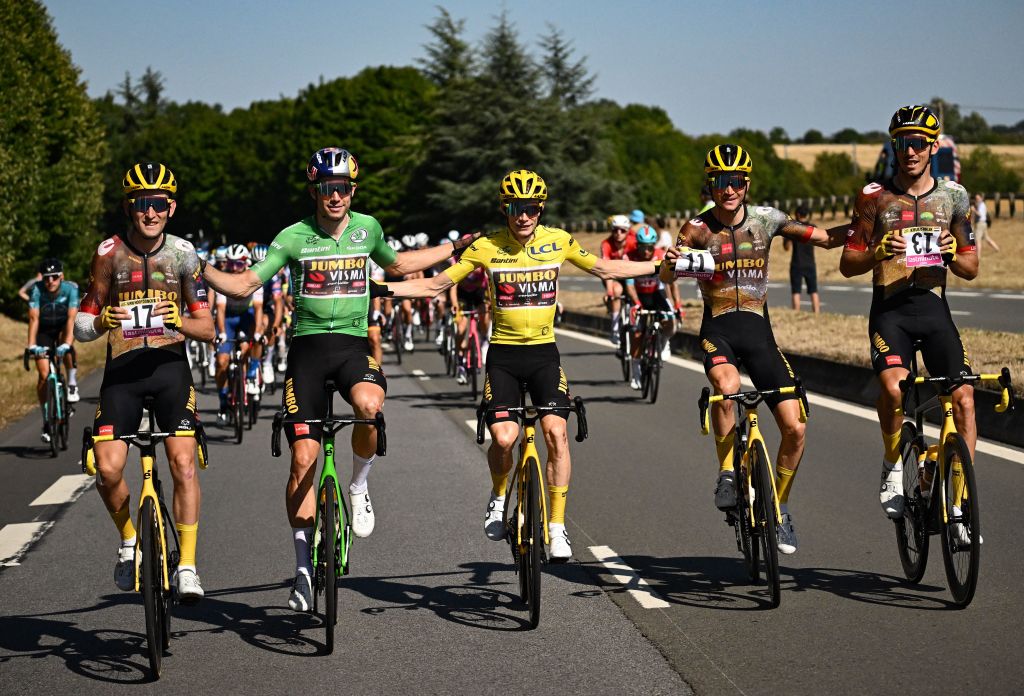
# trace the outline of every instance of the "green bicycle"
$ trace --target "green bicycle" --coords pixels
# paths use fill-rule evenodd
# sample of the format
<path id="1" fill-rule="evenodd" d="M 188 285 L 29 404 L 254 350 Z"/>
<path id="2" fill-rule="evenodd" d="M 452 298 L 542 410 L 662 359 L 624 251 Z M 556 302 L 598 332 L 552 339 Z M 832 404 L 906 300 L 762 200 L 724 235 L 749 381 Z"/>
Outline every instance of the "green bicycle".
<path id="1" fill-rule="evenodd" d="M 337 432 L 350 425 L 361 424 L 374 426 L 377 431 L 377 456 L 386 455 L 386 438 L 384 415 L 379 411 L 373 419 L 334 416 L 333 411 L 333 395 L 337 388 L 333 381 L 328 380 L 325 385 L 328 395 L 328 412 L 323 419 L 288 420 L 284 411 L 275 412 L 272 428 L 271 452 L 274 457 L 281 457 L 281 430 L 285 424 L 320 424 L 323 428 L 322 443 L 324 462 L 320 474 L 316 497 L 317 502 L 310 548 L 313 573 L 313 613 L 319 613 L 319 596 L 325 594 L 324 621 L 326 632 L 326 653 L 331 654 L 334 648 L 334 631 L 337 620 L 337 581 L 340 576 L 348 574 L 349 552 L 353 538 L 348 510 L 338 482 L 338 476 L 335 466 L 335 450 L 334 437 Z"/>

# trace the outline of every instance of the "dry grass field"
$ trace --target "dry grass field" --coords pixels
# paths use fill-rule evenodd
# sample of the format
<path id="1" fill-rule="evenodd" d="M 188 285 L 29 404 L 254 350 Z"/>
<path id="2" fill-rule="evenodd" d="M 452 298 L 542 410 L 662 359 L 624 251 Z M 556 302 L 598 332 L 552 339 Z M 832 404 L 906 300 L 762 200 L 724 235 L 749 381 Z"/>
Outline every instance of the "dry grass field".
<path id="1" fill-rule="evenodd" d="M 849 155 L 862 170 L 872 170 L 878 157 L 882 143 L 872 144 L 818 144 L 808 145 L 802 144 L 774 145 L 774 150 L 779 157 L 795 160 L 809 170 L 813 167 L 816 156 L 822 153 L 840 153 Z M 1024 145 L 989 145 L 988 147 L 1000 158 L 1006 166 L 1024 175 Z M 978 145 L 957 143 L 958 155 L 966 159 Z"/>

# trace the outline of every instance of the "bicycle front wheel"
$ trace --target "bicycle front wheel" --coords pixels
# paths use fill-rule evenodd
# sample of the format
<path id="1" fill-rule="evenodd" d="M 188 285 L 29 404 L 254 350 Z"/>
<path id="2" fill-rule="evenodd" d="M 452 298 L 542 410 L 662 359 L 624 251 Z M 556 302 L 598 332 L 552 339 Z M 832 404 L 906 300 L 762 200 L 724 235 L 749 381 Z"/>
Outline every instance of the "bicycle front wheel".
<path id="1" fill-rule="evenodd" d="M 401 365 L 402 358 L 404 335 L 404 327 L 400 317 L 400 310 L 398 310 L 392 324 L 392 344 L 395 351 L 397 364 Z"/>
<path id="2" fill-rule="evenodd" d="M 528 473 L 527 477 L 524 534 L 527 548 L 522 552 L 526 583 L 526 595 L 525 600 L 528 606 L 530 629 L 538 627 L 540 616 L 541 592 L 541 570 L 544 536 L 543 529 L 541 491 L 537 472 L 538 468 L 537 461 L 531 457 L 527 462 Z"/>
<path id="3" fill-rule="evenodd" d="M 620 328 L 619 345 L 619 349 L 621 353 L 621 365 L 623 373 L 623 378 L 626 382 L 630 381 L 632 376 L 631 335 L 628 327 L 624 325 Z"/>
<path id="4" fill-rule="evenodd" d="M 246 416 L 245 409 L 245 388 L 244 379 L 239 368 L 234 373 L 232 384 L 234 400 L 233 408 L 235 439 L 236 445 L 242 442 Z"/>
<path id="5" fill-rule="evenodd" d="M 947 517 L 942 529 L 943 543 L 943 555 L 947 580 L 956 604 L 962 607 L 970 604 L 975 593 L 979 570 L 981 537 L 980 510 L 971 454 L 961 434 L 954 433 L 947 437 L 944 448 L 944 477 L 942 491 L 944 497 Z"/>
<path id="6" fill-rule="evenodd" d="M 66 384 L 61 384 L 58 392 L 59 410 L 59 417 L 57 425 L 57 434 L 59 437 L 59 447 L 61 451 L 67 450 L 68 446 L 69 428 L 71 415 L 67 395 L 68 389 Z"/>
<path id="7" fill-rule="evenodd" d="M 46 418 L 47 426 L 50 436 L 49 444 L 51 458 L 57 457 L 59 448 L 59 432 L 58 434 L 59 421 L 57 413 L 58 406 L 56 386 L 51 378 L 47 383 Z"/>
<path id="8" fill-rule="evenodd" d="M 141 513 L 141 542 L 140 546 L 142 578 L 140 582 L 145 612 L 147 648 L 150 666 L 155 678 L 159 678 L 161 671 L 167 610 L 166 594 L 163 588 L 163 574 L 162 551 L 159 538 L 159 527 L 152 498 L 148 498 L 143 501 Z"/>
<path id="9" fill-rule="evenodd" d="M 758 538 L 758 545 L 764 561 L 765 579 L 768 586 L 770 605 L 772 609 L 780 605 L 781 592 L 777 543 L 777 516 L 771 468 L 762 442 L 755 441 L 750 451 L 750 460 L 755 492 L 753 528 Z"/>
<path id="10" fill-rule="evenodd" d="M 906 421 L 901 429 L 900 440 L 900 449 L 903 465 L 903 487 L 905 499 L 904 515 L 899 519 L 894 520 L 898 551 L 905 576 L 910 583 L 919 583 L 923 576 L 927 565 L 929 545 L 929 535 L 927 527 L 928 511 L 928 501 L 921 495 L 918 464 L 922 454 L 923 442 L 918 436 L 915 424 Z"/>
<path id="11" fill-rule="evenodd" d="M 467 375 L 471 388 L 472 399 L 475 401 L 478 396 L 478 348 L 474 338 L 470 338 L 466 356 L 466 363 Z"/>
<path id="12" fill-rule="evenodd" d="M 652 347 L 652 353 L 649 359 L 649 369 L 648 373 L 649 385 L 649 403 L 654 404 L 657 400 L 660 384 L 660 376 L 662 368 L 662 362 L 661 355 L 664 345 L 664 338 L 660 333 L 655 335 Z"/>
<path id="13" fill-rule="evenodd" d="M 332 653 L 334 649 L 334 636 L 337 619 L 337 582 L 339 574 L 338 565 L 339 525 L 337 487 L 333 477 L 327 476 L 324 481 L 321 496 L 321 512 L 323 523 L 322 533 L 323 547 L 321 551 L 325 573 L 324 577 L 326 646 L 327 653 Z"/>

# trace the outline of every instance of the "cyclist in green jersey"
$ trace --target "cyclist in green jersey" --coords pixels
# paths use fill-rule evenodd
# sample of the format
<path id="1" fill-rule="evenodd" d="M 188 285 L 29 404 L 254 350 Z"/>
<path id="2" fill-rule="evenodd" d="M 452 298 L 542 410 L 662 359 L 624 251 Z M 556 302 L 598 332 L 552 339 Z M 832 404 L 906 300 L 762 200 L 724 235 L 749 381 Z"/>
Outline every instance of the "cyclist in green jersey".
<path id="1" fill-rule="evenodd" d="M 203 278 L 218 291 L 237 298 L 250 296 L 285 265 L 289 265 L 294 306 L 293 333 L 285 377 L 284 406 L 290 420 L 320 418 L 327 412 L 325 382 L 332 379 L 358 418 L 372 418 L 382 407 L 386 392 L 386 381 L 378 361 L 372 357 L 367 339 L 368 308 L 370 301 L 369 259 L 391 275 L 401 275 L 424 270 L 439 263 L 473 240 L 397 253 L 387 244 L 381 226 L 374 217 L 351 210 L 358 172 L 357 160 L 346 149 L 331 147 L 317 151 L 307 165 L 308 192 L 314 203 L 314 214 L 282 230 L 273 240 L 265 259 L 242 273 L 228 274 L 206 265 Z M 315 509 L 314 476 L 322 428 L 314 424 L 296 423 L 284 429 L 292 451 L 290 474 L 286 489 L 286 504 L 296 556 L 296 575 L 289 601 L 291 609 L 306 611 L 311 605 L 309 546 Z M 376 522 L 366 484 L 376 449 L 376 430 L 372 426 L 358 425 L 352 431 L 353 471 L 349 487 L 353 531 L 357 537 L 368 537 Z"/>

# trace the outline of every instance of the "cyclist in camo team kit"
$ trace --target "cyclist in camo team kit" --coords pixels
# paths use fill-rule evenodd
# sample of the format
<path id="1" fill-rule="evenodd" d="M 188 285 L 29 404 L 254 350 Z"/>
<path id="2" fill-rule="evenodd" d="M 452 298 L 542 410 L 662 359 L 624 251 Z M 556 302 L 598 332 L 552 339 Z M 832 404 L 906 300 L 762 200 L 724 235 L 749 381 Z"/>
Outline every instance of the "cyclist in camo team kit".
<path id="1" fill-rule="evenodd" d="M 757 390 L 769 390 L 794 385 L 793 371 L 774 340 L 767 307 L 768 264 L 771 241 L 777 236 L 825 247 L 840 245 L 846 228 L 826 230 L 790 219 L 779 209 L 745 204 L 752 170 L 751 156 L 740 146 L 725 143 L 709 150 L 703 167 L 715 205 L 686 223 L 679 233 L 676 248 L 665 250 L 668 262 L 661 266 L 661 280 L 672 281 L 674 260 L 686 249 L 709 250 L 714 260 L 714 277 L 699 280 L 704 306 L 700 337 L 704 353 L 704 369 L 716 394 L 733 394 L 740 391 L 739 365 L 745 366 Z M 782 513 L 782 523 L 778 529 L 778 550 L 790 555 L 797 550 L 797 539 L 788 505 L 789 493 L 804 450 L 805 427 L 801 420 L 796 394 L 765 398 L 782 433 L 777 459 L 777 487 Z M 733 464 L 735 414 L 732 402 L 726 401 L 713 405 L 711 415 L 720 467 L 715 493 L 715 505 L 724 511 L 736 504 L 736 479 Z"/>
<path id="2" fill-rule="evenodd" d="M 215 334 L 205 289 L 199 278 L 200 261 L 191 242 L 164 232 L 176 208 L 177 181 L 170 169 L 159 163 L 137 163 L 123 178 L 124 209 L 132 223 L 128 231 L 101 241 L 92 259 L 89 285 L 75 321 L 75 339 L 85 342 L 107 336 L 107 357 L 93 429 L 98 491 L 121 536 L 114 583 L 123 591 L 134 590 L 134 556 L 136 531 L 132 523 L 129 489 L 123 478 L 128 444 L 113 437 L 138 431 L 145 396 L 153 397 L 157 427 L 162 431 L 195 431 L 198 423 L 195 392 L 185 352 L 185 339 L 211 341 Z M 180 558 L 175 578 L 178 599 L 186 603 L 196 602 L 205 595 L 196 570 L 196 546 L 201 494 L 195 466 L 196 442 L 193 437 L 168 437 L 164 443 L 173 480 L 173 514 L 180 541 Z M 162 326 L 154 327 L 152 317 L 162 317 Z"/>
<path id="3" fill-rule="evenodd" d="M 869 318 L 872 364 L 881 386 L 877 407 L 884 446 L 879 501 L 888 518 L 900 519 L 904 506 L 899 440 L 903 417 L 899 382 L 908 376 L 914 341 L 919 339 L 925 367 L 931 376 L 954 376 L 971 373 L 970 364 L 944 295 L 948 270 L 969 281 L 976 277 L 980 265 L 970 221 L 970 200 L 965 188 L 955 181 L 936 181 L 931 174 L 931 156 L 938 152 L 939 119 L 925 106 L 904 106 L 894 114 L 889 125 L 898 170 L 891 180 L 867 185 L 858 197 L 839 269 L 846 277 L 872 272 L 873 295 Z M 977 438 L 972 385 L 961 385 L 952 394 L 954 421 L 973 455 Z M 937 233 L 942 265 L 908 268 L 908 240 L 929 229 Z"/>
<path id="4" fill-rule="evenodd" d="M 237 298 L 249 296 L 288 264 L 294 301 L 293 339 L 288 355 L 283 402 L 289 418 L 297 420 L 323 418 L 327 409 L 325 382 L 332 379 L 358 418 L 371 418 L 382 408 L 387 384 L 379 363 L 370 354 L 367 332 L 370 297 L 369 259 L 394 276 L 421 271 L 442 261 L 473 240 L 398 253 L 387 244 L 380 224 L 373 217 L 351 210 L 358 172 L 357 162 L 349 151 L 331 146 L 315 152 L 306 169 L 309 193 L 314 202 L 314 214 L 281 231 L 272 242 L 265 259 L 242 273 L 228 274 L 205 265 L 204 278 L 218 291 Z M 320 447 L 321 425 L 295 423 L 284 429 L 292 451 L 290 476 L 286 488 L 286 505 L 296 557 L 296 574 L 288 605 L 296 611 L 307 611 L 311 606 L 309 547 L 315 508 L 314 491 L 315 464 Z M 353 473 L 349 487 L 353 533 L 359 537 L 369 536 L 376 522 L 366 483 L 376 449 L 376 430 L 373 426 L 360 425 L 352 427 Z"/>

